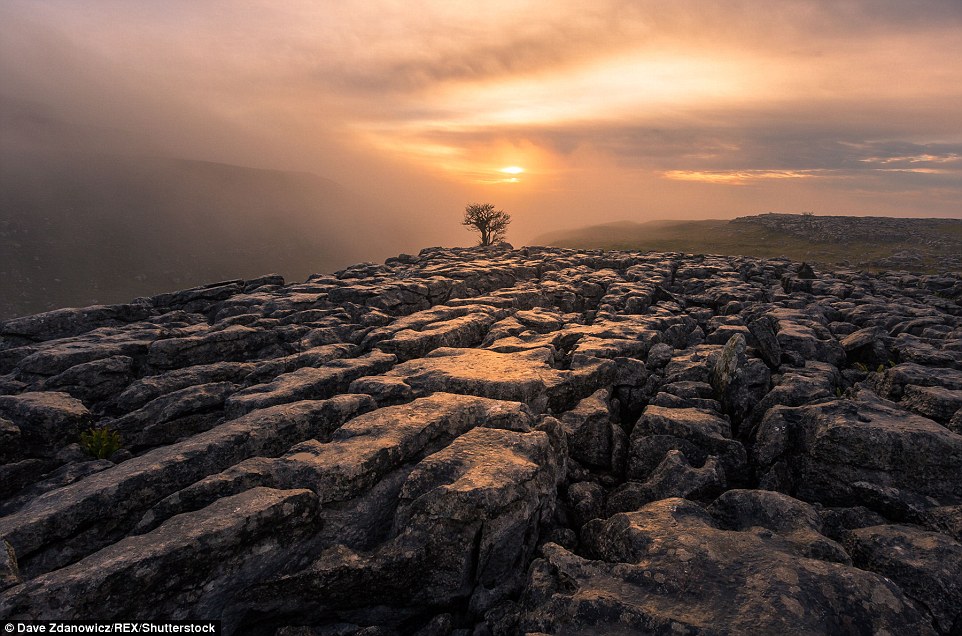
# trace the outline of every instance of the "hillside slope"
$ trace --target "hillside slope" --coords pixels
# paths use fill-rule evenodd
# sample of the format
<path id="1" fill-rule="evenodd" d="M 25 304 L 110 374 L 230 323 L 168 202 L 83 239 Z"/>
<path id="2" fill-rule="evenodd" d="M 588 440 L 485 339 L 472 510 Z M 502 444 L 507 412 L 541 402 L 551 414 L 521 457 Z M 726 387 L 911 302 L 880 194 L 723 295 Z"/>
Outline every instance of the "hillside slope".
<path id="1" fill-rule="evenodd" d="M 931 219 L 763 214 L 729 220 L 620 222 L 549 233 L 537 237 L 534 242 L 540 244 L 587 249 L 618 249 L 672 251 L 699 254 L 743 255 L 761 257 L 783 257 L 825 265 L 843 265 L 869 269 L 907 269 L 911 271 L 946 271 L 962 269 L 962 219 Z"/>

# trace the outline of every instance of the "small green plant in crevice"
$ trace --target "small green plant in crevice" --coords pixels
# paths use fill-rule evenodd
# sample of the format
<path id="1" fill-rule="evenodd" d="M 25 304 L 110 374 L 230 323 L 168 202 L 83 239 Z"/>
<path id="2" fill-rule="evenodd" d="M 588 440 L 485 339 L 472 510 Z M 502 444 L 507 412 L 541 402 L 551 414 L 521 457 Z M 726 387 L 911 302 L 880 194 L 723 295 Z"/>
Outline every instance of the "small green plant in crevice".
<path id="1" fill-rule="evenodd" d="M 855 362 L 854 366 L 857 370 L 863 373 L 868 373 L 868 369 L 866 365 L 864 363 L 860 362 Z"/>
<path id="2" fill-rule="evenodd" d="M 884 373 L 886 369 L 885 365 L 883 364 L 879 364 L 876 370 L 877 373 Z"/>
<path id="3" fill-rule="evenodd" d="M 98 459 L 107 459 L 121 447 L 121 437 L 119 433 L 106 427 L 96 427 L 88 430 L 80 434 L 80 446 L 86 453 Z"/>
<path id="4" fill-rule="evenodd" d="M 835 392 L 835 396 L 838 398 L 842 398 L 844 394 L 841 388 L 842 387 L 836 387 Z"/>

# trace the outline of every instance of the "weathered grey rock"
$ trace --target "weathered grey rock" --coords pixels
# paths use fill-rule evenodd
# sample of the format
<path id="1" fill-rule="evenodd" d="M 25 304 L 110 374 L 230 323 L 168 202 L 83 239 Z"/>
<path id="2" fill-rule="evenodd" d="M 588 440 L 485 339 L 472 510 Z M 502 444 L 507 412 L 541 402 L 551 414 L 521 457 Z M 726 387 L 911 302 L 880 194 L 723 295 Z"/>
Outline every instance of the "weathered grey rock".
<path id="1" fill-rule="evenodd" d="M 668 451 L 661 462 L 644 482 L 630 481 L 614 489 L 607 499 L 606 517 L 617 513 L 634 511 L 653 501 L 674 497 L 681 497 L 699 500 L 710 500 L 727 486 L 725 472 L 715 457 L 709 457 L 701 467 L 693 467 L 681 451 L 672 449 Z"/>
<path id="2" fill-rule="evenodd" d="M 739 480 L 744 471 L 747 457 L 744 447 L 731 438 L 730 426 L 727 420 L 707 412 L 689 408 L 677 409 L 648 406 L 630 436 L 631 454 L 629 462 L 629 475 L 643 480 L 662 461 L 657 452 L 652 452 L 652 446 L 666 450 L 675 449 L 682 451 L 687 459 L 700 466 L 708 455 L 717 456 L 730 480 Z"/>
<path id="3" fill-rule="evenodd" d="M 888 363 L 890 356 L 888 349 L 881 339 L 881 330 L 876 327 L 869 327 L 854 332 L 841 339 L 840 343 L 846 354 L 849 363 L 861 362 L 873 369 L 878 365 Z"/>
<path id="4" fill-rule="evenodd" d="M 925 367 L 918 364 L 909 362 L 900 364 L 886 370 L 876 386 L 880 396 L 892 400 L 901 400 L 906 385 L 913 385 L 921 387 L 940 387 L 953 390 L 962 390 L 962 371 L 950 369 Z"/>
<path id="5" fill-rule="evenodd" d="M 0 497 L 7 497 L 19 491 L 23 488 L 37 480 L 39 476 L 50 470 L 55 464 L 55 460 L 30 458 L 6 463 L 0 466 Z"/>
<path id="6" fill-rule="evenodd" d="M 927 509 L 923 525 L 928 529 L 939 532 L 962 544 L 962 504 L 942 506 Z M 864 524 L 867 525 L 879 525 L 881 521 L 876 524 Z"/>
<path id="7" fill-rule="evenodd" d="M 15 362 L 19 379 L 29 382 L 60 374 L 77 365 L 118 356 L 137 358 L 144 356 L 152 342 L 164 332 L 160 328 L 150 325 L 138 327 L 136 325 L 126 329 L 102 327 L 82 336 L 51 341 L 29 349 L 29 353 Z"/>
<path id="8" fill-rule="evenodd" d="M 479 344 L 496 317 L 490 312 L 475 313 L 428 325 L 417 331 L 406 329 L 398 331 L 389 339 L 378 342 L 376 346 L 384 352 L 396 355 L 402 361 L 422 357 L 429 352 L 440 347 L 468 347 Z"/>
<path id="9" fill-rule="evenodd" d="M 961 409 L 955 413 L 955 414 L 948 422 L 946 426 L 955 433 L 962 434 L 962 409 Z"/>
<path id="10" fill-rule="evenodd" d="M 83 403 L 67 394 L 60 392 L 30 392 L 12 396 L 0 396 L 0 416 L 6 418 L 19 429 L 18 442 L 22 458 L 24 454 L 41 457 L 52 457 L 59 448 L 77 439 L 81 431 L 91 423 L 92 416 Z"/>
<path id="11" fill-rule="evenodd" d="M 617 425 L 612 422 L 612 416 L 608 402 L 607 390 L 603 389 L 582 400 L 573 408 L 562 416 L 561 421 L 565 429 L 568 450 L 571 457 L 583 464 L 603 469 L 612 468 L 613 437 L 617 434 L 612 431 Z"/>
<path id="12" fill-rule="evenodd" d="M 673 354 L 673 348 L 669 345 L 665 343 L 659 343 L 652 346 L 648 353 L 647 361 L 647 365 L 651 370 L 662 368 L 670 362 Z"/>
<path id="13" fill-rule="evenodd" d="M 952 390 L 939 387 L 923 387 L 912 385 L 906 385 L 903 389 L 903 397 L 900 403 L 902 407 L 946 425 L 962 407 L 962 390 Z"/>
<path id="14" fill-rule="evenodd" d="M 537 349 L 530 351 L 506 354 L 480 349 L 439 348 L 423 358 L 402 363 L 393 369 L 388 375 L 400 377 L 417 391 L 430 392 L 444 390 L 497 399 L 523 402 L 539 412 L 549 408 L 558 411 L 595 391 L 596 387 L 605 385 L 605 373 L 613 373 L 613 365 L 607 360 L 576 371 L 555 370 L 551 366 L 552 355 L 549 349 Z"/>
<path id="15" fill-rule="evenodd" d="M 93 459 L 77 447 L 81 458 L 65 464 L 53 471 L 44 475 L 40 480 L 30 484 L 18 492 L 14 496 L 0 504 L 0 514 L 7 515 L 23 507 L 42 494 L 73 483 L 87 476 L 112 467 L 115 463 L 107 459 Z M 33 477 L 38 477 L 35 473 Z"/>
<path id="16" fill-rule="evenodd" d="M 721 403 L 716 400 L 708 398 L 687 398 L 662 391 L 649 400 L 648 404 L 652 406 L 658 406 L 668 408 L 693 408 L 711 412 L 721 415 L 723 411 Z"/>
<path id="17" fill-rule="evenodd" d="M 400 378 L 394 377 L 377 375 L 379 376 L 366 376 L 353 381 L 349 386 L 348 393 L 362 393 L 372 396 L 380 406 L 385 406 L 410 401 L 415 398 L 412 388 Z"/>
<path id="18" fill-rule="evenodd" d="M 538 526 L 552 511 L 557 486 L 564 473 L 564 457 L 559 453 L 561 440 L 541 430 L 525 433 L 476 427 L 446 448 L 418 465 L 408 478 L 400 494 L 401 502 L 395 524 L 408 526 L 407 536 L 400 536 L 401 543 L 413 541 L 413 546 L 428 540 L 429 552 L 443 560 L 427 567 L 425 586 L 417 594 L 426 601 L 438 595 L 469 592 L 469 606 L 478 611 L 483 611 L 507 595 L 519 591 L 524 576 L 513 564 L 531 559 L 537 542 Z M 481 548 L 475 557 L 473 545 Z"/>
<path id="19" fill-rule="evenodd" d="M 712 353 L 720 351 L 721 347 L 714 345 L 700 345 L 688 349 L 683 352 L 676 352 L 664 370 L 664 377 L 666 382 L 673 383 L 684 381 L 692 381 L 706 383 L 710 382 L 711 367 L 709 363 L 709 357 Z"/>
<path id="20" fill-rule="evenodd" d="M 851 559 L 842 546 L 823 535 L 823 520 L 812 506 L 780 493 L 764 490 L 747 490 L 737 489 L 727 491 L 718 497 L 707 510 L 723 529 L 737 531 L 749 531 L 753 528 L 766 528 L 792 544 L 799 553 L 810 558 L 847 564 L 851 564 Z"/>
<path id="21" fill-rule="evenodd" d="M 38 403 L 54 414 L 57 391 L 82 401 L 84 425 L 121 425 L 124 449 L 95 462 L 59 426 L 51 426 L 40 449 L 26 433 L 34 420 L 0 412 L 0 531 L 14 550 L 0 566 L 0 614 L 47 612 L 56 603 L 71 615 L 122 617 L 121 607 L 144 606 L 168 618 L 196 611 L 223 619 L 226 633 L 331 634 L 471 633 L 809 633 L 957 631 L 952 570 L 962 531 L 961 409 L 962 311 L 955 302 L 962 277 L 820 269 L 816 278 L 800 279 L 787 259 L 501 247 L 425 249 L 419 255 L 360 265 L 285 287 L 280 277 L 227 281 L 139 301 L 128 310 L 71 310 L 0 334 L 0 404 Z"/>
<path id="22" fill-rule="evenodd" d="M 21 434 L 20 428 L 10 420 L 0 417 L 0 463 L 5 464 L 15 461 L 17 458 L 22 457 L 22 453 L 19 442 Z"/>
<path id="23" fill-rule="evenodd" d="M 563 473 L 563 436 L 557 423 L 553 430 L 524 433 L 500 429 L 476 428 L 454 440 L 451 445 L 421 461 L 408 476 L 400 492 L 400 504 L 394 518 L 394 536 L 373 551 L 362 553 L 342 545 L 326 549 L 307 570 L 266 585 L 264 593 L 275 604 L 302 606 L 309 602 L 320 615 L 350 616 L 368 605 L 372 597 L 385 606 L 381 621 L 400 621 L 406 609 L 465 601 L 472 612 L 481 613 L 508 595 L 518 592 L 524 577 L 515 564 L 529 560 L 534 551 L 540 523 L 550 516 L 558 483 Z"/>
<path id="24" fill-rule="evenodd" d="M 930 621 L 892 581 L 843 564 L 812 559 L 799 553 L 797 546 L 769 529 L 739 532 L 720 528 L 708 513 L 697 504 L 678 498 L 653 502 L 638 512 L 616 515 L 600 525 L 592 539 L 591 548 L 600 560 L 583 559 L 556 545 L 548 543 L 532 566 L 521 603 L 520 632 L 560 633 L 846 633 L 854 624 L 871 632 L 934 634 Z"/>
<path id="25" fill-rule="evenodd" d="M 567 499 L 575 529 L 579 528 L 589 521 L 602 516 L 604 512 L 605 490 L 600 484 L 593 482 L 577 482 L 569 485 L 567 491 Z"/>
<path id="26" fill-rule="evenodd" d="M 134 360 L 128 356 L 114 356 L 77 365 L 43 381 L 40 386 L 44 391 L 61 391 L 88 403 L 100 402 L 122 391 L 134 379 Z"/>
<path id="27" fill-rule="evenodd" d="M 380 374 L 391 368 L 396 361 L 395 356 L 378 352 L 373 352 L 362 357 L 334 360 L 319 368 L 307 367 L 279 376 L 269 383 L 254 386 L 234 394 L 225 402 L 225 413 L 229 420 L 254 410 L 301 400 L 325 399 L 347 390 L 351 382 L 362 376 Z"/>
<path id="28" fill-rule="evenodd" d="M 208 312 L 217 301 L 222 301 L 244 292 L 247 286 L 244 280 L 236 279 L 213 283 L 192 288 L 154 296 L 144 299 L 155 307 L 180 309 L 193 312 Z M 259 281 L 253 285 L 259 286 Z"/>
<path id="29" fill-rule="evenodd" d="M 661 385 L 660 391 L 685 399 L 709 399 L 714 397 L 714 390 L 712 386 L 706 382 L 688 381 L 676 381 Z"/>
<path id="30" fill-rule="evenodd" d="M 408 463 L 414 462 L 477 426 L 498 427 L 523 431 L 529 431 L 534 421 L 531 412 L 521 404 L 445 393 L 436 393 L 410 403 L 382 408 L 357 416 L 339 428 L 316 433 L 313 438 L 295 445 L 275 461 L 257 457 L 239 463 L 218 474 L 213 474 L 165 498 L 145 514 L 138 525 L 140 531 L 149 530 L 172 515 L 202 507 L 220 497 L 236 494 L 256 485 L 285 488 L 309 487 L 317 494 L 322 505 L 353 499 Z"/>
<path id="31" fill-rule="evenodd" d="M 711 384 L 723 408 L 731 417 L 737 431 L 741 423 L 749 414 L 762 397 L 768 392 L 770 383 L 770 372 L 767 366 L 759 360 L 748 360 L 746 353 L 746 345 L 744 337 L 740 334 L 734 334 L 722 349 L 712 366 L 710 376 Z"/>
<path id="32" fill-rule="evenodd" d="M 114 407 L 122 413 L 128 413 L 142 407 L 147 403 L 161 396 L 187 387 L 216 382 L 226 382 L 239 383 L 256 368 L 251 363 L 233 362 L 219 362 L 206 365 L 197 365 L 143 378 L 132 383 L 118 395 L 114 401 Z"/>
<path id="33" fill-rule="evenodd" d="M 4 540 L 0 540 L 0 592 L 19 584 L 22 583 L 19 573 L 15 552 L 10 544 Z"/>
<path id="34" fill-rule="evenodd" d="M 911 526 L 879 525 L 852 530 L 848 535 L 846 542 L 855 565 L 862 569 L 878 573 L 894 581 L 907 595 L 921 603 L 933 616 L 935 625 L 940 632 L 946 634 L 957 633 L 962 626 L 962 545 L 939 533 L 927 532 Z"/>
<path id="35" fill-rule="evenodd" d="M 928 419 L 899 410 L 894 404 L 879 399 L 869 392 L 861 391 L 855 400 L 837 400 L 811 406 L 793 407 L 773 406 L 760 425 L 754 452 L 759 468 L 764 471 L 783 465 L 789 478 L 777 488 L 804 500 L 843 506 L 865 504 L 897 519 L 908 513 L 899 501 L 914 495 L 953 502 L 962 496 L 962 483 L 956 478 L 962 469 L 962 437 Z"/>
<path id="36" fill-rule="evenodd" d="M 120 620 L 127 616 L 134 602 L 143 618 L 175 619 L 207 617 L 224 620 L 230 630 L 246 609 L 238 596 L 266 574 L 278 574 L 298 563 L 297 542 L 307 539 L 316 526 L 316 497 L 307 489 L 285 491 L 256 488 L 234 497 L 226 498 L 197 513 L 175 517 L 151 533 L 126 538 L 72 565 L 40 576 L 0 597 L 0 613 L 10 617 L 39 620 L 52 619 Z"/>
<path id="37" fill-rule="evenodd" d="M 809 362 L 799 368 L 783 367 L 781 376 L 777 378 L 775 386 L 754 406 L 748 420 L 749 425 L 744 437 L 753 439 L 755 428 L 768 411 L 775 405 L 794 406 L 801 406 L 805 404 L 837 398 L 836 391 L 839 387 L 840 377 L 835 367 L 822 362 Z"/>
<path id="38" fill-rule="evenodd" d="M 748 323 L 748 327 L 752 335 L 754 336 L 758 351 L 761 357 L 770 368 L 775 369 L 779 366 L 782 352 L 777 338 L 778 322 L 776 318 L 768 315 L 764 315 L 755 319 Z"/>
<path id="39" fill-rule="evenodd" d="M 304 367 L 315 367 L 323 365 L 333 360 L 351 357 L 356 354 L 357 349 L 355 345 L 343 343 L 316 346 L 302 352 L 258 363 L 244 378 L 247 382 L 255 384 L 266 382 L 282 374 L 291 372 Z"/>
<path id="40" fill-rule="evenodd" d="M 278 338 L 269 331 L 254 329 L 239 325 L 234 325 L 218 331 L 212 331 L 205 334 L 180 338 L 170 338 L 156 341 L 151 344 L 147 352 L 147 363 L 152 369 L 163 370 L 176 369 L 201 364 L 206 364 L 221 361 L 243 361 L 256 358 L 258 351 L 276 343 Z"/>
<path id="41" fill-rule="evenodd" d="M 225 400 L 239 389 L 238 385 L 227 382 L 217 382 L 187 387 L 164 395 L 149 402 L 139 409 L 112 421 L 101 421 L 101 425 L 105 425 L 121 434 L 123 445 L 129 449 L 137 449 L 171 443 L 187 435 L 206 430 L 222 417 Z"/>
<path id="42" fill-rule="evenodd" d="M 144 304 L 100 305 L 77 309 L 73 308 L 60 309 L 10 320 L 0 323 L 0 337 L 16 336 L 35 341 L 42 341 L 78 335 L 99 327 L 125 324 L 147 319 L 150 314 L 150 308 Z"/>
<path id="43" fill-rule="evenodd" d="M 838 366 L 846 359 L 845 352 L 826 327 L 821 327 L 817 322 L 793 312 L 783 311 L 777 313 L 778 323 L 777 341 L 783 352 L 793 352 L 801 356 L 803 360 L 816 360 Z"/>
<path id="44" fill-rule="evenodd" d="M 257 411 L 175 444 L 157 449 L 64 487 L 44 494 L 16 513 L 0 519 L 0 532 L 16 550 L 22 570 L 34 575 L 60 567 L 112 542 L 118 529 L 132 525 L 146 508 L 173 492 L 249 457 L 279 455 L 296 442 L 330 431 L 352 416 L 373 407 L 373 402 L 367 396 L 345 395 L 322 401 L 304 401 Z M 103 510 L 111 510 L 110 517 L 104 517 Z"/>

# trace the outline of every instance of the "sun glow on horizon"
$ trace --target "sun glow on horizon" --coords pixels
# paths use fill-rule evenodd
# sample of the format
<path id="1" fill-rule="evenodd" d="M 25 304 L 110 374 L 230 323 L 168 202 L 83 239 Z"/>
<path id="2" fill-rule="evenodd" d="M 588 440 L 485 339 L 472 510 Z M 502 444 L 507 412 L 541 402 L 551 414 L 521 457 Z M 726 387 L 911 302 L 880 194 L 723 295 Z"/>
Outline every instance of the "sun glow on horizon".
<path id="1" fill-rule="evenodd" d="M 508 167 L 501 168 L 500 172 L 507 174 L 516 175 L 520 174 L 524 172 L 524 168 L 517 166 L 506 166 Z"/>

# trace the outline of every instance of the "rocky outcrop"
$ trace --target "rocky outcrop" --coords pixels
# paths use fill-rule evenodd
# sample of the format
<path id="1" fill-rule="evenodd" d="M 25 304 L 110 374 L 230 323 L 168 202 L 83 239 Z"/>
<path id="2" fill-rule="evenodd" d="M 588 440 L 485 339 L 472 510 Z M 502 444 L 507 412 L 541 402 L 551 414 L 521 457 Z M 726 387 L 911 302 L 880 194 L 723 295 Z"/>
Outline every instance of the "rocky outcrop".
<path id="1" fill-rule="evenodd" d="M 430 249 L 286 285 L 277 277 L 229 281 L 114 306 L 61 310 L 0 324 L 0 618 L 196 618 L 220 618 L 227 633 L 328 634 L 709 633 L 958 633 L 962 600 L 962 277 L 805 271 L 787 260 L 499 246 L 487 249 Z M 95 427 L 119 434 L 119 446 L 97 452 L 82 434 Z"/>

